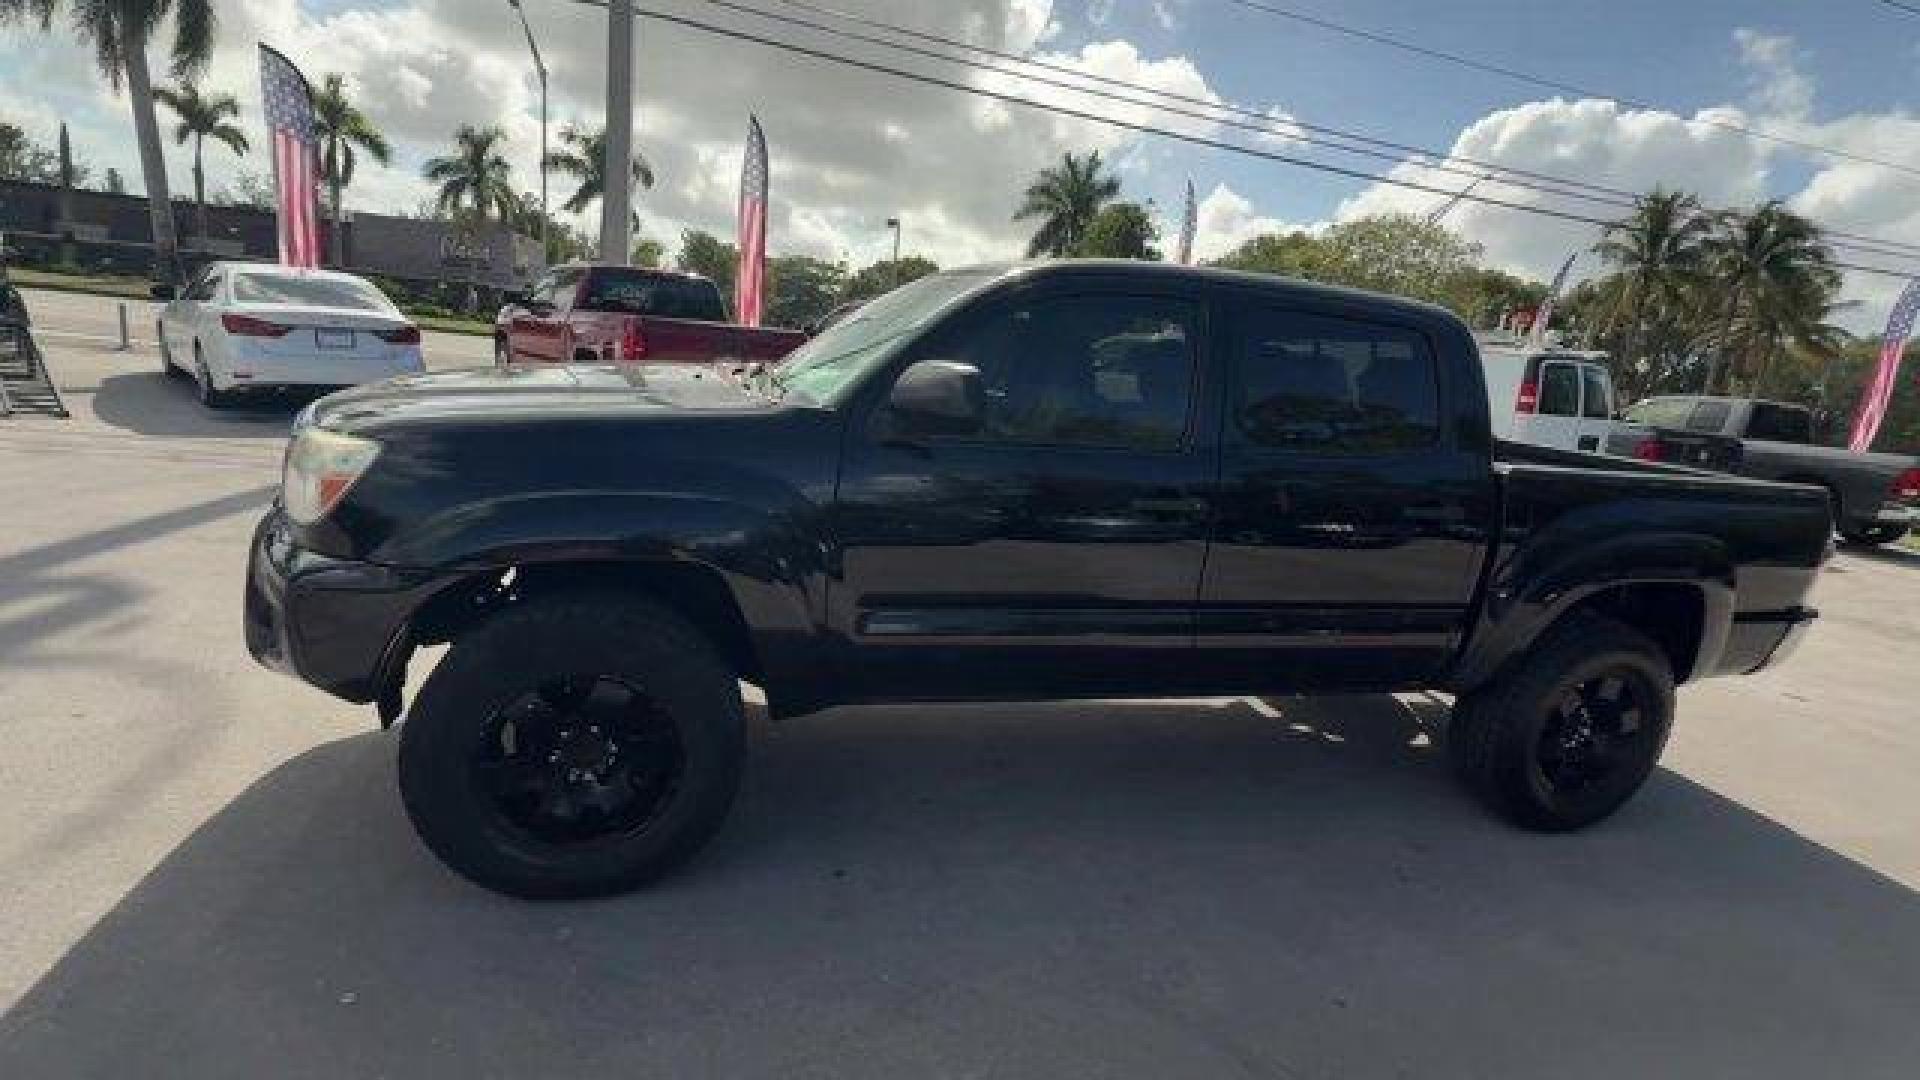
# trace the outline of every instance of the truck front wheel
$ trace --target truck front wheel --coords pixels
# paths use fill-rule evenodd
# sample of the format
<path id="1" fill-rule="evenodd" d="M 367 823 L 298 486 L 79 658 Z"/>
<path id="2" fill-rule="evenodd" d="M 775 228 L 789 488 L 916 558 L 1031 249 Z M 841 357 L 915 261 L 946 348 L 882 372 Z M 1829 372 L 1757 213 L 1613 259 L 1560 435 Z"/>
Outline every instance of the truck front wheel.
<path id="1" fill-rule="evenodd" d="M 1899 539 L 1909 530 L 1905 523 L 1888 523 L 1864 522 L 1842 524 L 1839 529 L 1842 538 L 1851 544 L 1863 546 L 1876 546 L 1890 543 Z"/>
<path id="2" fill-rule="evenodd" d="M 1641 787 L 1657 763 L 1670 731 L 1674 706 L 1673 674 L 1667 657 L 1656 643 L 1632 628 L 1609 618 L 1582 612 L 1561 619 L 1492 683 L 1458 698 L 1446 741 L 1455 770 L 1477 797 L 1516 824 L 1539 831 L 1572 831 L 1608 817 Z"/>
<path id="3" fill-rule="evenodd" d="M 399 786 L 410 819 L 425 844 L 451 868 L 486 888 L 525 898 L 569 898 L 614 893 L 637 887 L 689 858 L 716 833 L 737 791 L 744 755 L 744 719 L 736 676 L 704 638 L 669 610 L 639 598 L 569 595 L 530 600 L 501 614 L 457 640 L 423 687 L 401 731 Z"/>

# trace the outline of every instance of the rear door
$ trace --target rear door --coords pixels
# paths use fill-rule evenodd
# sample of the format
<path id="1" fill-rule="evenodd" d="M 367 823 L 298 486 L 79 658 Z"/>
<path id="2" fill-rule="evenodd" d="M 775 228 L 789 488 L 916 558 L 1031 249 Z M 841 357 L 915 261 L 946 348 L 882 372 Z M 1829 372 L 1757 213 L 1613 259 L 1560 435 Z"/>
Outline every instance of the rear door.
<path id="1" fill-rule="evenodd" d="M 510 307 L 507 317 L 506 334 L 511 359 L 518 361 L 530 361 L 540 359 L 541 355 L 537 340 L 537 312 L 549 309 L 552 303 L 556 271 L 550 270 L 536 281 L 523 301 Z"/>
<path id="2" fill-rule="evenodd" d="M 1485 449 L 1463 444 L 1465 428 L 1478 425 L 1479 411 L 1448 403 L 1483 393 L 1476 379 L 1471 386 L 1448 386 L 1438 344 L 1421 326 L 1385 320 L 1378 313 L 1296 308 L 1250 299 L 1233 308 L 1223 338 L 1222 475 L 1214 494 L 1214 524 L 1196 613 L 1198 660 L 1221 689 L 1261 692 L 1293 689 L 1383 688 L 1435 675 L 1449 658 L 1472 597 L 1486 542 L 1479 523 L 1493 520 L 1495 486 Z M 1442 423 L 1442 417 L 1472 414 L 1475 424 Z"/>
<path id="3" fill-rule="evenodd" d="M 1573 450 L 1578 448 L 1581 431 L 1581 384 L 1580 365 L 1564 359 L 1543 359 L 1538 363 L 1536 412 L 1522 418 L 1520 441 L 1556 449 Z"/>
<path id="4" fill-rule="evenodd" d="M 1581 409 L 1574 448 L 1582 452 L 1603 453 L 1615 410 L 1610 374 L 1602 365 L 1590 363 L 1578 364 L 1582 384 Z"/>

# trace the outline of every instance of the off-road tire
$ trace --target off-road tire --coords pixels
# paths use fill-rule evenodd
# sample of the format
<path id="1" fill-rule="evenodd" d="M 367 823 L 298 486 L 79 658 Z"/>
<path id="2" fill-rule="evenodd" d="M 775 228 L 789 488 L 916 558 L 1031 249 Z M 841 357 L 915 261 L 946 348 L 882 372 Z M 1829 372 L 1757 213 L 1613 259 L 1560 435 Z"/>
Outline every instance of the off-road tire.
<path id="1" fill-rule="evenodd" d="M 1656 766 L 1671 729 L 1674 709 L 1674 682 L 1670 661 L 1659 645 L 1635 629 L 1594 613 L 1574 612 L 1557 622 L 1492 682 L 1463 695 L 1456 702 L 1447 736 L 1448 754 L 1457 775 L 1481 801 L 1517 825 L 1536 831 L 1560 832 L 1581 829 L 1611 815 L 1640 788 Z M 1633 690 L 1643 696 L 1645 732 L 1602 784 L 1576 796 L 1557 791 L 1547 777 L 1540 757 L 1543 738 L 1565 694 L 1596 679 L 1612 676 L 1633 680 Z"/>
<path id="2" fill-rule="evenodd" d="M 638 887 L 684 862 L 717 832 L 737 792 L 745 754 L 745 721 L 737 677 L 708 640 L 670 610 L 642 598 L 581 593 L 529 600 L 510 608 L 457 639 L 426 681 L 402 727 L 398 758 L 399 785 L 407 813 L 423 842 L 452 869 L 486 888 L 527 899 L 561 899 L 618 893 Z M 655 816 L 638 831 L 575 845 L 546 843 L 502 822 L 468 765 L 496 713 L 528 690 L 550 680 L 578 676 L 614 676 L 641 688 L 677 732 L 682 758 L 678 782 Z"/>

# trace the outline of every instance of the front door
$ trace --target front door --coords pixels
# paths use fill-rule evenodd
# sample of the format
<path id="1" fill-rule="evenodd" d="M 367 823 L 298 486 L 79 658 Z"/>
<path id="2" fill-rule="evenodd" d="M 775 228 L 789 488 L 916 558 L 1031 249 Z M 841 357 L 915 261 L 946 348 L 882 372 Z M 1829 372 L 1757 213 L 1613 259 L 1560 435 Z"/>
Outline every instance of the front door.
<path id="1" fill-rule="evenodd" d="M 1463 630 L 1486 540 L 1478 524 L 1491 519 L 1496 494 L 1485 450 L 1461 445 L 1447 402 L 1481 395 L 1479 387 L 1446 387 L 1433 340 L 1421 328 L 1335 313 L 1292 309 L 1251 300 L 1231 313 L 1223 335 L 1222 465 L 1211 545 L 1196 613 L 1198 662 L 1223 691 L 1374 689 L 1419 682 L 1440 672 Z"/>
<path id="2" fill-rule="evenodd" d="M 835 516 L 843 563 L 830 591 L 831 621 L 850 645 L 848 678 L 859 694 L 930 697 L 999 697 L 1124 692 L 1161 686 L 1191 650 L 1192 609 L 1205 549 L 1206 493 L 1217 460 L 1195 409 L 1204 319 L 1196 297 L 1130 291 L 1091 295 L 1081 289 L 1072 295 L 1018 294 L 950 324 L 908 352 L 893 374 L 917 359 L 953 360 L 979 368 L 985 401 L 979 417 L 956 430 L 921 431 L 879 402 L 849 430 Z"/>

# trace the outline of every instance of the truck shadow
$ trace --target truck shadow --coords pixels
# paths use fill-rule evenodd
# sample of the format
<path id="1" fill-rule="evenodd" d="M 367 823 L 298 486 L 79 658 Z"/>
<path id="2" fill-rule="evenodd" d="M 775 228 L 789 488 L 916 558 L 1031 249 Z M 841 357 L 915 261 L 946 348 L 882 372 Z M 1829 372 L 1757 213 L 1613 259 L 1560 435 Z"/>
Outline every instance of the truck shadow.
<path id="1" fill-rule="evenodd" d="M 1906 1075 L 1920 1048 L 1920 896 L 1668 771 L 1614 821 L 1581 836 L 1528 836 L 1489 819 L 1454 791 L 1436 749 L 1437 706 L 1367 697 L 1252 703 L 1105 703 L 845 710 L 758 729 L 748 785 L 722 837 L 691 866 L 648 891 L 611 901 L 542 907 L 495 898 L 448 875 L 413 842 L 392 787 L 392 743 L 372 733 L 313 749 L 261 779 L 171 854 L 0 1022 L 0 1075 L 159 1076 L 511 1076 L 1338 1075 L 1343 1076 Z"/>

